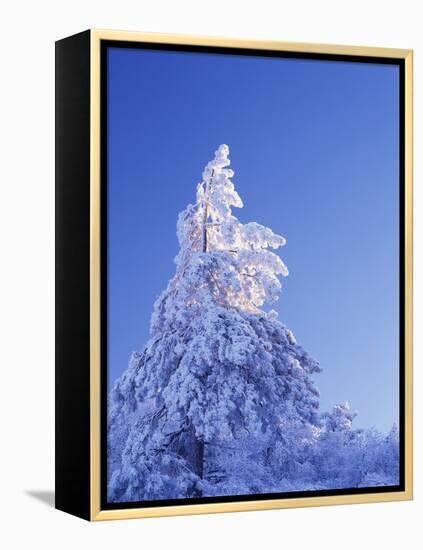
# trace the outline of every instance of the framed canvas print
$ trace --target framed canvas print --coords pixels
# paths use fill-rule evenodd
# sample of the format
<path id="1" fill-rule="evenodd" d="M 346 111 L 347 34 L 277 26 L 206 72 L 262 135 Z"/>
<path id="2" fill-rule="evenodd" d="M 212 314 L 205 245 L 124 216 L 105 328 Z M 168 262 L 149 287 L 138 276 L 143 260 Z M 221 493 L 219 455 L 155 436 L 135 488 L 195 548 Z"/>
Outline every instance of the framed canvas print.
<path id="1" fill-rule="evenodd" d="M 272 42 L 91 30 L 56 42 L 56 508 L 90 520 L 98 520 L 412 499 L 412 51 L 406 50 Z"/>

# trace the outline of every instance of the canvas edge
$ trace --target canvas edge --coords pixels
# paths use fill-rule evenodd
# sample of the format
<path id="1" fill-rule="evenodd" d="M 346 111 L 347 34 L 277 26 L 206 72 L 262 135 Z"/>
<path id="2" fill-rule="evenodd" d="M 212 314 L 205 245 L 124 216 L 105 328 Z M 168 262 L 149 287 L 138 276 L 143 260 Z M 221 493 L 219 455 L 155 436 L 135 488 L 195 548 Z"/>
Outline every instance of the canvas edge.
<path id="1" fill-rule="evenodd" d="M 91 299 L 90 326 L 90 458 L 91 485 L 90 520 L 96 521 L 235 512 L 307 507 L 411 500 L 413 496 L 413 430 L 412 426 L 413 406 L 413 312 L 412 308 L 413 282 L 413 87 L 413 50 L 403 49 L 271 41 L 263 41 L 227 38 L 92 29 L 91 31 L 90 140 L 90 292 Z M 224 47 L 342 55 L 382 57 L 403 59 L 405 63 L 405 284 L 405 485 L 404 491 L 329 496 L 271 500 L 168 506 L 149 508 L 126 508 L 110 510 L 101 510 L 101 461 L 100 445 L 101 421 L 100 368 L 100 147 L 100 45 L 102 40 L 129 41 L 171 44 Z"/>
<path id="2" fill-rule="evenodd" d="M 55 227 L 55 396 L 55 450 L 55 509 L 86 519 L 90 518 L 90 451 L 89 447 L 90 437 L 89 422 L 90 418 L 89 325 L 89 266 L 90 260 L 89 237 L 89 195 L 90 187 L 89 160 L 90 120 L 90 31 L 85 31 L 55 42 Z"/>

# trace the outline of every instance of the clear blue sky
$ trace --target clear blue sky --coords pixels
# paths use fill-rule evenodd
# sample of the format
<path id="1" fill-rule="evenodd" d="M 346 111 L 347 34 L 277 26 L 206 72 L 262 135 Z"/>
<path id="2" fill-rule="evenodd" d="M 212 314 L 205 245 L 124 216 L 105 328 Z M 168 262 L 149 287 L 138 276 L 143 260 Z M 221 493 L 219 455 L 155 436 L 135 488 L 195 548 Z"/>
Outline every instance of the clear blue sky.
<path id="1" fill-rule="evenodd" d="M 109 180 L 109 379 L 112 383 L 127 366 L 130 352 L 142 349 L 149 336 L 149 321 L 154 300 L 174 274 L 173 259 L 178 249 L 175 227 L 178 213 L 193 199 L 203 168 L 221 142 L 229 144 L 235 185 L 246 206 L 233 212 L 242 222 L 255 221 L 267 226 L 288 239 L 280 254 L 289 269 L 281 299 L 273 306 L 304 348 L 319 360 L 324 372 L 316 376 L 323 411 L 346 399 L 359 413 L 355 426 L 375 426 L 386 432 L 398 418 L 398 171 L 398 67 L 390 65 L 167 52 L 111 48 L 109 52 L 109 143 L 108 158 Z"/>

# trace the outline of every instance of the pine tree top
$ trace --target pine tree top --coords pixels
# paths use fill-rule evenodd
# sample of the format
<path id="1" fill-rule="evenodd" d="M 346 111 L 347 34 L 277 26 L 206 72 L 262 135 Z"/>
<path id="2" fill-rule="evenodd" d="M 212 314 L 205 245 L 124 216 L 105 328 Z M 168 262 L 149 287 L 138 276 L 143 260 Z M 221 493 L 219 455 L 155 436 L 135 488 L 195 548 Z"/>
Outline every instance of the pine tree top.
<path id="1" fill-rule="evenodd" d="M 177 270 L 173 286 L 181 285 L 181 278 L 191 277 L 193 285 L 198 287 L 201 278 L 210 291 L 210 295 L 217 303 L 249 312 L 261 312 L 260 308 L 265 302 L 272 303 L 278 299 L 281 291 L 279 276 L 288 276 L 288 270 L 278 255 L 268 249 L 277 249 L 285 244 L 285 239 L 268 228 L 255 222 L 243 224 L 232 213 L 232 207 L 243 208 L 243 203 L 231 179 L 235 173 L 229 167 L 229 147 L 224 144 L 218 147 L 213 158 L 204 168 L 202 181 L 198 184 L 195 204 L 190 204 L 179 216 L 177 227 L 180 251 L 176 258 Z"/>

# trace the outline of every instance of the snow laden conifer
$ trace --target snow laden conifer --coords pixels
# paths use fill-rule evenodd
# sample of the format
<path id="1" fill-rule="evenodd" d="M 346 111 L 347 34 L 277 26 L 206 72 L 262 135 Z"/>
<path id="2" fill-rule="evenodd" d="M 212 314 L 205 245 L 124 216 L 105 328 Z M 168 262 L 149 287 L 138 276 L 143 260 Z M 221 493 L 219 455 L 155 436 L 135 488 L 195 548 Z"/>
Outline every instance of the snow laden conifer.
<path id="1" fill-rule="evenodd" d="M 197 189 L 196 200 L 179 215 L 177 228 L 180 250 L 175 260 L 176 270 L 166 289 L 156 300 L 151 320 L 151 336 L 141 353 L 133 353 L 127 369 L 116 382 L 109 396 L 108 417 L 108 499 L 113 502 L 135 501 L 304 489 L 319 486 L 318 476 L 328 441 L 352 441 L 343 434 L 352 428 L 341 419 L 353 420 L 345 407 L 325 417 L 319 414 L 318 391 L 311 377 L 320 370 L 318 364 L 297 344 L 293 335 L 278 319 L 274 310 L 267 313 L 261 307 L 278 300 L 281 290 L 280 277 L 289 274 L 286 266 L 274 251 L 285 244 L 285 240 L 268 228 L 255 222 L 243 224 L 235 217 L 232 208 L 242 208 L 243 204 L 232 182 L 228 145 L 221 145 L 205 169 Z M 332 424 L 342 426 L 342 436 L 329 434 Z M 323 452 L 316 451 L 321 438 Z"/>
<path id="2" fill-rule="evenodd" d="M 180 214 L 177 226 L 180 250 L 176 260 L 176 274 L 155 304 L 151 322 L 151 337 L 142 353 L 133 355 L 129 368 L 116 383 L 110 396 L 109 433 L 109 466 L 111 495 L 113 499 L 137 500 L 202 494 L 208 473 L 215 467 L 225 476 L 224 467 L 213 462 L 220 446 L 276 436 L 288 418 L 295 418 L 305 425 L 314 424 L 317 418 L 318 392 L 309 376 L 320 368 L 296 343 L 291 332 L 278 321 L 274 312 L 267 314 L 259 307 L 278 299 L 281 288 L 279 276 L 289 273 L 281 259 L 272 251 L 286 243 L 282 237 L 256 222 L 241 224 L 231 211 L 233 207 L 242 208 L 242 202 L 232 183 L 228 146 L 221 145 L 203 172 L 203 181 L 198 185 L 196 202 Z"/>

